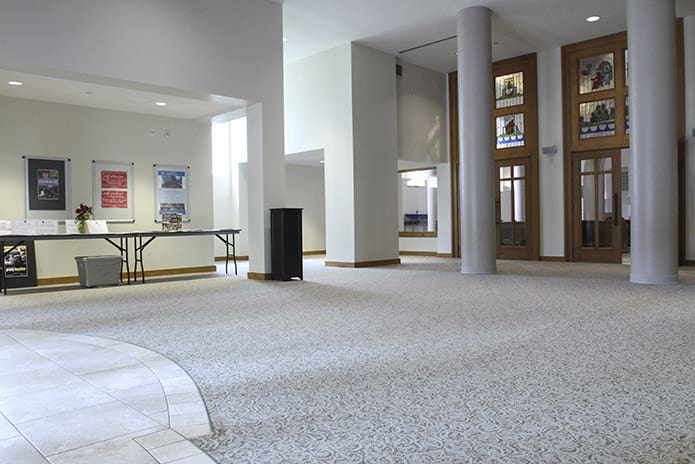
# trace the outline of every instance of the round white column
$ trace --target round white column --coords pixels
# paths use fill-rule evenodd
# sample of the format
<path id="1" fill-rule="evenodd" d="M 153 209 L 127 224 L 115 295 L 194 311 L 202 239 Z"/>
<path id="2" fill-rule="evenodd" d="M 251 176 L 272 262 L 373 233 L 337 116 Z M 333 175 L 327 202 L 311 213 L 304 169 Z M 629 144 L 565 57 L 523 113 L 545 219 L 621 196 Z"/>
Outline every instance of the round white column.
<path id="1" fill-rule="evenodd" d="M 495 139 L 492 128 L 492 65 L 491 42 L 491 12 L 488 8 L 476 6 L 463 9 L 457 15 L 459 113 L 461 201 L 461 237 L 462 273 L 479 274 L 496 273 L 496 266 L 493 143 Z"/>
<path id="2" fill-rule="evenodd" d="M 675 11 L 675 0 L 627 0 L 627 14 L 629 45 L 629 71 L 630 112 L 631 124 L 630 143 L 633 155 L 631 195 L 632 206 L 631 229 L 631 267 L 630 280 L 635 283 L 656 284 L 674 283 L 678 282 L 678 212 L 677 141 Z"/>

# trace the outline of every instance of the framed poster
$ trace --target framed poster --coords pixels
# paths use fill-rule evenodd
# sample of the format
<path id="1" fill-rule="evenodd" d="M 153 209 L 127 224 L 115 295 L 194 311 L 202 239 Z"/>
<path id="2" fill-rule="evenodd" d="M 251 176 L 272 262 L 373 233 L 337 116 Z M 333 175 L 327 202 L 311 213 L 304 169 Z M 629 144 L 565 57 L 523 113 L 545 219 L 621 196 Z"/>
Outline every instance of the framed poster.
<path id="1" fill-rule="evenodd" d="M 186 166 L 166 165 L 160 165 L 154 164 L 154 171 L 155 193 L 155 222 L 162 222 L 162 215 L 169 214 L 179 214 L 182 218 L 182 222 L 189 222 L 189 200 L 188 196 L 190 181 L 189 171 L 190 167 Z"/>
<path id="2" fill-rule="evenodd" d="M 134 222 L 134 200 L 133 189 L 134 179 L 133 175 L 134 169 L 134 162 L 122 162 L 102 161 L 92 160 L 93 172 L 93 211 L 96 219 L 112 222 Z"/>
<path id="3" fill-rule="evenodd" d="M 17 241 L 1 241 L 4 261 L 4 277 L 7 288 L 33 287 L 37 285 L 36 266 L 34 243 L 32 240 L 19 242 Z"/>
<path id="4" fill-rule="evenodd" d="M 62 158 L 24 156 L 25 164 L 25 218 L 30 219 L 49 219 L 64 220 L 71 216 L 70 205 L 70 158 Z"/>

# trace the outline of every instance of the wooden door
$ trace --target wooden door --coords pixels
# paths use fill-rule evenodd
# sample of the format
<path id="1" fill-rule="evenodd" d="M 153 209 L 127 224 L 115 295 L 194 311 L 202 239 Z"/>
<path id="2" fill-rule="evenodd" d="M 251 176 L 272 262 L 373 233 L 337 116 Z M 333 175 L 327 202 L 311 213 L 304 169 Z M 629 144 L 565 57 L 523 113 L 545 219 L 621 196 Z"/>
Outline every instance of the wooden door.
<path id="1" fill-rule="evenodd" d="M 577 261 L 594 262 L 607 262 L 620 263 L 622 259 L 622 224 L 620 208 L 621 202 L 620 173 L 621 165 L 620 152 L 616 150 L 601 151 L 573 154 L 572 170 L 573 206 L 572 214 L 574 231 L 574 256 Z"/>
<path id="2" fill-rule="evenodd" d="M 529 159 L 514 159 L 512 160 L 496 161 L 496 186 L 495 193 L 497 258 L 502 259 L 531 259 L 534 253 L 530 237 L 534 237 L 533 222 L 529 218 L 534 216 L 531 192 L 532 178 Z"/>

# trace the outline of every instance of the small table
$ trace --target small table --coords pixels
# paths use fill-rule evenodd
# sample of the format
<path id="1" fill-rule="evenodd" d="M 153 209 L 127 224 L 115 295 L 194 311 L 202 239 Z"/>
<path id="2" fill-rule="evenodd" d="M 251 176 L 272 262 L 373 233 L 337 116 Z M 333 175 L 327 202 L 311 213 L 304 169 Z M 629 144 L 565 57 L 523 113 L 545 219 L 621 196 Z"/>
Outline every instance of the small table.
<path id="1" fill-rule="evenodd" d="M 125 233 L 110 233 L 88 234 L 56 234 L 34 235 L 4 235 L 0 236 L 0 249 L 2 253 L 2 259 L 0 279 L 0 288 L 5 295 L 7 295 L 7 283 L 5 273 L 5 257 L 19 246 L 24 244 L 29 241 L 45 241 L 64 240 L 87 239 L 103 239 L 119 250 L 122 261 L 121 274 L 125 264 L 128 282 L 130 285 L 130 267 L 128 247 L 128 238 L 135 236 L 130 232 Z M 11 242 L 15 244 L 9 250 L 5 251 L 5 242 Z"/>
<path id="2" fill-rule="evenodd" d="M 2 256 L 2 264 L 0 278 L 0 289 L 6 296 L 7 292 L 7 284 L 5 274 L 5 256 L 21 245 L 29 241 L 43 241 L 89 239 L 103 239 L 119 250 L 122 261 L 121 274 L 125 265 L 128 285 L 131 283 L 131 270 L 130 265 L 128 239 L 133 238 L 135 258 L 133 273 L 133 281 L 137 281 L 138 265 L 140 265 L 141 281 L 145 283 L 145 276 L 143 252 L 148 245 L 158 237 L 182 237 L 191 236 L 214 235 L 226 245 L 225 271 L 228 275 L 229 257 L 233 258 L 235 274 L 238 274 L 235 247 L 235 236 L 240 233 L 242 229 L 196 229 L 194 230 L 135 232 L 87 234 L 6 235 L 0 236 L 0 248 Z M 5 251 L 5 242 L 15 243 L 9 250 Z"/>
<path id="3" fill-rule="evenodd" d="M 159 237 L 181 237 L 190 236 L 213 235 L 222 241 L 226 245 L 225 264 L 225 273 L 228 274 L 229 257 L 232 256 L 234 264 L 235 275 L 237 275 L 237 262 L 235 250 L 235 236 L 241 232 L 241 229 L 195 229 L 191 230 L 167 231 L 134 232 L 134 248 L 135 256 L 134 281 L 137 281 L 138 268 L 138 264 L 140 265 L 141 277 L 141 281 L 145 283 L 145 272 L 144 267 L 143 252 L 147 246 Z M 230 246 L 232 252 L 230 253 Z"/>

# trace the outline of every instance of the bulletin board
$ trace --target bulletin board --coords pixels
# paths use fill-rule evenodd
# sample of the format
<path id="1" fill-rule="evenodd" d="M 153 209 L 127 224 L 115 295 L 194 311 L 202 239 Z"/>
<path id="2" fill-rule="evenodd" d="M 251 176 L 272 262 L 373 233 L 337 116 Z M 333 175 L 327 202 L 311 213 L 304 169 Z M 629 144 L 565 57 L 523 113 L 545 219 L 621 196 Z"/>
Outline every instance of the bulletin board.
<path id="1" fill-rule="evenodd" d="M 134 162 L 120 162 L 92 160 L 93 170 L 93 210 L 95 219 L 115 222 L 130 223 L 134 222 L 134 196 L 133 192 L 134 178 Z"/>
<path id="2" fill-rule="evenodd" d="M 169 214 L 176 214 L 181 216 L 183 222 L 189 222 L 189 189 L 190 183 L 189 166 L 165 165 L 153 164 L 155 195 L 155 222 L 162 222 L 162 215 Z"/>

